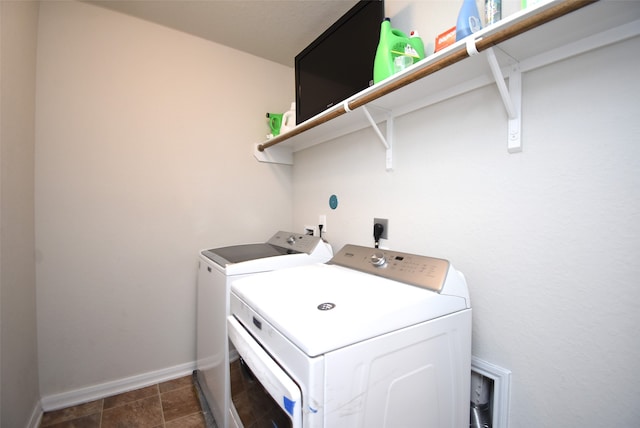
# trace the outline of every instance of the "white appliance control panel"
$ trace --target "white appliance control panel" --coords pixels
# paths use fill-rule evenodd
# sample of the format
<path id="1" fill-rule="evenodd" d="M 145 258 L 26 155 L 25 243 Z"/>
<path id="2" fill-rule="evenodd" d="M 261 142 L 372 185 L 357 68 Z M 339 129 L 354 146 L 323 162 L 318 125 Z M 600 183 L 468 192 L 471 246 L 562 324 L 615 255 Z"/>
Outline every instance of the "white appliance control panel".
<path id="1" fill-rule="evenodd" d="M 266 242 L 269 244 L 289 249 L 295 251 L 310 254 L 312 253 L 321 241 L 321 237 L 312 236 L 293 232 L 279 231 Z"/>
<path id="2" fill-rule="evenodd" d="M 440 292 L 444 285 L 449 268 L 449 264 L 447 260 L 412 254 L 395 251 L 351 245 L 345 245 L 328 263 L 345 267 L 393 280 Z"/>

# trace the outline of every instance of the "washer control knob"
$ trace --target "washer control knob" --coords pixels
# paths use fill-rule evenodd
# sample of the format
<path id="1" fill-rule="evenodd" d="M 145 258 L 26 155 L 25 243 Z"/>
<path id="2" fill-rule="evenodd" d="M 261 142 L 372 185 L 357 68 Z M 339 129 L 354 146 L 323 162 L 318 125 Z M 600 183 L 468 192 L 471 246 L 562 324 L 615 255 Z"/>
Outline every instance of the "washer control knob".
<path id="1" fill-rule="evenodd" d="M 386 263 L 386 259 L 383 253 L 379 252 L 375 253 L 370 256 L 370 263 L 376 267 L 383 267 Z"/>
<path id="2" fill-rule="evenodd" d="M 296 240 L 294 235 L 290 235 L 286 240 L 286 242 L 290 245 L 294 245 L 296 241 Z"/>

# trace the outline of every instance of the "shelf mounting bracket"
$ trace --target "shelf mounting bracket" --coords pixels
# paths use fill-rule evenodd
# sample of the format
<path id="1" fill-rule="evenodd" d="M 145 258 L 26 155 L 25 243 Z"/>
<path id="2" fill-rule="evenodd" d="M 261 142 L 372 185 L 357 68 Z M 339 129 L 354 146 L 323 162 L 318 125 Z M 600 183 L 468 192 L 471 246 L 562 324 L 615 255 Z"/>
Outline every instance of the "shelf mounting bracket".
<path id="1" fill-rule="evenodd" d="M 504 77 L 494 51 L 493 47 L 486 49 L 487 59 L 497 86 L 499 92 L 505 106 L 508 117 L 508 138 L 507 149 L 509 153 L 517 153 L 522 151 L 521 132 L 521 104 L 522 96 L 521 71 L 518 63 L 511 66 L 508 76 L 509 82 L 508 89 Z"/>
<path id="2" fill-rule="evenodd" d="M 272 146 L 266 150 L 260 151 L 258 148 L 259 144 L 254 145 L 254 156 L 259 162 L 277 164 L 289 165 L 293 165 L 293 151 L 291 147 L 284 146 Z"/>
<path id="3" fill-rule="evenodd" d="M 362 109 L 366 117 L 374 131 L 382 143 L 386 150 L 386 170 L 390 172 L 393 168 L 393 152 L 392 148 L 393 138 L 393 124 L 394 118 L 390 111 L 380 108 L 380 110 L 384 110 L 387 114 L 386 121 L 386 136 L 382 134 L 377 124 L 368 110 L 367 106 L 361 106 Z"/>

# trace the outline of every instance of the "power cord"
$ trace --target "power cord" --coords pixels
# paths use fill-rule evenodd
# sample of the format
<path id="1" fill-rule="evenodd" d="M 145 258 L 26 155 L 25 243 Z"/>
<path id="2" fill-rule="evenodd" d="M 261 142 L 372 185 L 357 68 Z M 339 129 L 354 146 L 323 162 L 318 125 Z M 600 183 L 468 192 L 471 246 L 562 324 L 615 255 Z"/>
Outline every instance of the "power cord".
<path id="1" fill-rule="evenodd" d="M 375 248 L 379 248 L 379 241 L 384 231 L 384 226 L 380 223 L 375 223 L 373 229 L 374 244 Z"/>

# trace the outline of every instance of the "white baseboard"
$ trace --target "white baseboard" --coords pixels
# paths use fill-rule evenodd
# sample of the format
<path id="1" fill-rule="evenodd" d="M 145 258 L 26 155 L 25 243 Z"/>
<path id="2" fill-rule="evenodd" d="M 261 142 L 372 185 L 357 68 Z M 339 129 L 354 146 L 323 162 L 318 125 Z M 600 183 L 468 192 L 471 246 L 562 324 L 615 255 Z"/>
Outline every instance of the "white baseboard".
<path id="1" fill-rule="evenodd" d="M 55 410 L 84 403 L 155 384 L 187 375 L 192 373 L 196 366 L 195 362 L 191 362 L 159 370 L 145 373 L 126 378 L 95 385 L 62 393 L 45 396 L 41 398 L 41 405 L 44 412 L 48 411 Z"/>

